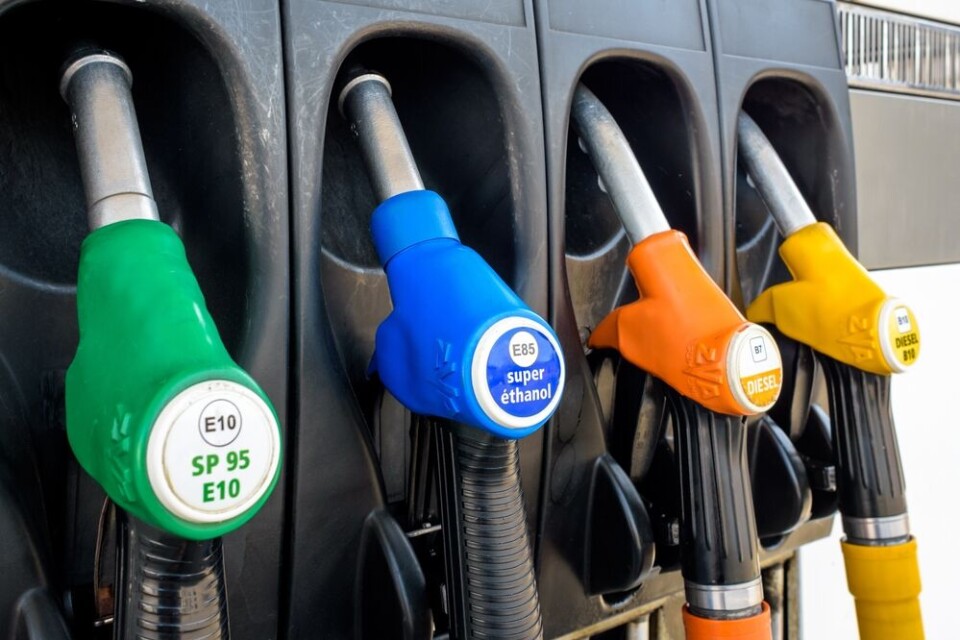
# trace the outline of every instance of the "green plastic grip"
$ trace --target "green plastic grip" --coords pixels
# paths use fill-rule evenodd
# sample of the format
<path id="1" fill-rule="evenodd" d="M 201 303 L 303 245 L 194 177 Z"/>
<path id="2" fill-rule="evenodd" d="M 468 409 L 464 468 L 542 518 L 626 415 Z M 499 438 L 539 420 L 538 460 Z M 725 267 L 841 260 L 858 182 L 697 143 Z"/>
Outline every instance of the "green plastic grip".
<path id="1" fill-rule="evenodd" d="M 221 536 L 244 524 L 263 506 L 278 480 L 281 454 L 278 420 L 270 401 L 254 380 L 232 360 L 223 345 L 186 258 L 184 246 L 174 230 L 162 222 L 135 219 L 108 225 L 89 234 L 82 246 L 77 289 L 80 343 L 66 378 L 67 429 L 69 442 L 80 464 L 97 481 L 116 504 L 142 520 L 184 538 L 199 540 Z"/>

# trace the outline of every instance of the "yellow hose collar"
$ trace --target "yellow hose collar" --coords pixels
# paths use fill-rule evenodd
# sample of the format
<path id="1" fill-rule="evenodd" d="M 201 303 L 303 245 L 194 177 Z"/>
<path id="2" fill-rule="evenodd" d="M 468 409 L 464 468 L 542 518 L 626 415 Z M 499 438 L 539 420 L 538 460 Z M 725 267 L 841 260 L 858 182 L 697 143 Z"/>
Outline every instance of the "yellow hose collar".
<path id="1" fill-rule="evenodd" d="M 912 539 L 907 543 L 890 546 L 866 546 L 841 542 L 849 590 L 855 599 L 860 636 L 860 640 L 924 640 L 924 635 L 919 598 L 921 588 L 916 541 Z"/>

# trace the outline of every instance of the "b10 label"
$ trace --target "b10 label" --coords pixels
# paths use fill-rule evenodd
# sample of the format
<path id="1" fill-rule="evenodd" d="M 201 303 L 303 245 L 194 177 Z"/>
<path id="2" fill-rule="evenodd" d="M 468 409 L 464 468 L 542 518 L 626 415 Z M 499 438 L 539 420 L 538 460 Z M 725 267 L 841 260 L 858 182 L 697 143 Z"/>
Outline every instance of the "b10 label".
<path id="1" fill-rule="evenodd" d="M 197 523 L 219 522 L 238 516 L 255 504 L 269 487 L 279 463 L 279 432 L 274 415 L 260 396 L 243 386 L 229 381 L 215 380 L 194 385 L 179 394 L 165 406 L 155 422 L 148 445 L 148 472 L 152 488 L 162 504 L 178 517 Z"/>
<path id="2" fill-rule="evenodd" d="M 481 407 L 488 416 L 501 425 L 510 428 L 527 428 L 541 423 L 552 414 L 558 403 L 563 389 L 565 374 L 560 348 L 552 332 L 531 319 L 520 317 L 511 317 L 497 322 L 484 332 L 474 353 L 471 371 L 474 391 Z"/>
<path id="3" fill-rule="evenodd" d="M 895 298 L 889 298 L 881 308 L 879 321 L 881 350 L 886 362 L 893 372 L 900 373 L 905 371 L 916 362 L 920 351 L 920 334 L 917 320 L 911 308 L 901 301 Z"/>

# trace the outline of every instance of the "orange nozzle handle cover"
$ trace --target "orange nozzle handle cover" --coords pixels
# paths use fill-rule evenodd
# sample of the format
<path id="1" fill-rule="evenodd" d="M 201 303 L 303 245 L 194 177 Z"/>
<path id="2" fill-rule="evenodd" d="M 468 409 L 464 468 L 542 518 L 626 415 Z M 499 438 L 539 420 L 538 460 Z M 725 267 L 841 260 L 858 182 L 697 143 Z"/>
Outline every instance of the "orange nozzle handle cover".
<path id="1" fill-rule="evenodd" d="M 735 396 L 731 384 L 741 384 L 741 380 L 729 380 L 728 351 L 737 333 L 752 327 L 706 272 L 692 251 L 685 235 L 674 229 L 649 236 L 635 245 L 628 256 L 627 263 L 641 296 L 640 300 L 617 308 L 596 327 L 589 339 L 591 348 L 616 348 L 628 361 L 665 382 L 681 394 L 716 412 L 731 415 L 751 415 L 776 401 L 782 377 L 778 354 L 775 370 L 767 371 L 760 394 L 750 399 L 763 408 L 750 407 Z M 770 339 L 769 349 L 776 350 Z"/>
<path id="2" fill-rule="evenodd" d="M 748 618 L 728 620 L 718 620 L 699 617 L 690 612 L 686 605 L 683 609 L 683 617 L 687 640 L 772 640 L 771 616 L 769 605 L 763 601 L 761 613 Z"/>

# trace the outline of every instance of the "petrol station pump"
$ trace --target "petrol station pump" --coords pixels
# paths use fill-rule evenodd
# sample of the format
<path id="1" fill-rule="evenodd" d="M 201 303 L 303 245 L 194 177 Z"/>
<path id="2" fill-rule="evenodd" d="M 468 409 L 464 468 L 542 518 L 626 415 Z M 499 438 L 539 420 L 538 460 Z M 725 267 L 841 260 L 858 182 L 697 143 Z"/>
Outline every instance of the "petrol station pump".
<path id="1" fill-rule="evenodd" d="M 0 0 L 0 192 L 9 188 L 8 168 L 22 160 L 21 188 L 1 208 L 0 261 L 0 309 L 6 317 L 0 348 L 0 409 L 21 402 L 24 433 L 0 436 L 0 545 L 23 566 L 36 565 L 29 593 L 0 581 L 0 603 L 17 602 L 16 627 L 0 616 L 0 635 L 22 640 L 108 637 L 123 640 L 303 638 L 441 640 L 798 640 L 791 626 L 797 548 L 827 534 L 838 504 L 845 536 L 842 553 L 862 640 L 923 640 L 919 571 L 890 399 L 891 375 L 909 370 L 921 351 L 918 320 L 911 308 L 879 287 L 824 220 L 850 209 L 852 169 L 843 127 L 833 122 L 791 149 L 775 129 L 827 114 L 846 126 L 845 103 L 816 102 L 823 74 L 834 71 L 846 96 L 845 75 L 803 38 L 834 22 L 834 4 L 790 0 L 618 1 L 311 0 L 90 2 L 60 15 L 57 55 L 11 57 L 48 20 L 42 2 Z M 819 69 L 800 83 L 763 47 L 765 1 L 797 21 L 796 65 Z M 38 212 L 79 207 L 81 182 L 87 225 L 72 231 L 51 217 L 35 238 L 6 220 L 23 202 L 31 230 Z M 57 247 L 62 280 L 22 273 L 5 243 L 24 235 L 24 256 Z M 150 66 L 157 41 L 190 50 L 167 65 Z M 736 153 L 725 158 L 724 117 L 738 112 Z M 133 102 L 133 70 L 158 83 Z M 37 197 L 48 174 L 76 187 Z M 5 465 L 44 443 L 42 464 Z M 199 203 L 232 202 L 229 216 L 213 215 Z M 72 247 L 81 240 L 73 316 Z M 827 184 L 841 193 L 834 211 L 825 210 Z M 773 256 L 777 230 L 790 282 Z M 51 96 L 23 90 L 38 78 Z M 76 45 L 87 32 L 104 46 Z M 198 160 L 196 141 L 216 148 Z M 41 489 L 24 488 L 31 472 Z"/>
<path id="2" fill-rule="evenodd" d="M 118 56 L 107 51 L 83 49 L 66 62 L 60 90 L 71 109 L 91 231 L 82 246 L 77 288 L 80 342 L 66 381 L 67 429 L 74 455 L 119 509 L 117 573 L 114 585 L 115 633 L 117 638 L 230 638 L 230 629 L 220 536 L 243 526 L 266 501 L 280 474 L 281 444 L 277 418 L 268 398 L 253 379 L 232 360 L 223 345 L 175 230 L 160 221 L 150 184 L 131 95 L 132 72 Z"/>

